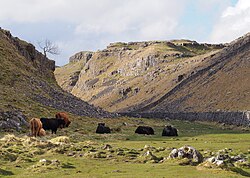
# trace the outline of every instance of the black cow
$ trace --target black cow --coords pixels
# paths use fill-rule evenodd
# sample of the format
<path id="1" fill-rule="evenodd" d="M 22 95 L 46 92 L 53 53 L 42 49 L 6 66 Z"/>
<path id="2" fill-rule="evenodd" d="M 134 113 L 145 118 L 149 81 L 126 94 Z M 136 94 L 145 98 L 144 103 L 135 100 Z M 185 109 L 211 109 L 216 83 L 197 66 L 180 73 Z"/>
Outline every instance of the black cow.
<path id="1" fill-rule="evenodd" d="M 111 129 L 109 127 L 105 126 L 105 123 L 98 123 L 97 130 L 96 128 L 96 133 L 102 134 L 107 133 L 111 133 Z"/>
<path id="2" fill-rule="evenodd" d="M 42 126 L 44 130 L 52 130 L 52 134 L 55 133 L 55 135 L 58 128 L 62 128 L 63 126 L 64 124 L 65 126 L 65 121 L 63 119 L 51 118 L 40 118 L 41 123 L 42 121 Z"/>
<path id="3" fill-rule="evenodd" d="M 152 127 L 146 126 L 139 126 L 135 131 L 135 133 L 141 134 L 154 135 L 154 131 Z"/>
<path id="4" fill-rule="evenodd" d="M 178 136 L 177 129 L 173 127 L 168 125 L 168 126 L 165 127 L 162 132 L 162 136 Z"/>

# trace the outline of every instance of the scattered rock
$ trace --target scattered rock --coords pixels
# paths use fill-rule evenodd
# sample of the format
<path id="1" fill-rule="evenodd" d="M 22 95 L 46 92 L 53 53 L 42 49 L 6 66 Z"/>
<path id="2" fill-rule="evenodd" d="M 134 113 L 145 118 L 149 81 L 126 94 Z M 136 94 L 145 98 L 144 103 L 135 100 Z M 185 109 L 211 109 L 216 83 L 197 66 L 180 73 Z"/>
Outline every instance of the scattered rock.
<path id="1" fill-rule="evenodd" d="M 178 149 L 173 149 L 169 155 L 168 158 L 170 159 L 174 159 L 172 158 L 176 159 L 177 158 L 182 159 L 187 158 L 187 159 L 192 161 L 192 163 L 201 163 L 203 161 L 203 157 L 201 153 L 197 150 L 194 148 L 190 146 L 184 146 Z"/>
<path id="2" fill-rule="evenodd" d="M 111 145 L 107 144 L 106 144 L 101 148 L 105 150 L 109 150 L 113 147 Z"/>
<path id="3" fill-rule="evenodd" d="M 163 157 L 159 157 L 155 156 L 152 152 L 148 150 L 149 151 L 147 151 L 140 156 L 140 158 L 138 158 L 140 162 L 147 163 L 145 162 L 155 163 L 159 163 L 162 159 L 163 161 Z"/>
<path id="4" fill-rule="evenodd" d="M 12 129 L 18 131 L 19 131 L 23 128 L 27 128 L 29 124 L 28 123 L 26 120 L 27 120 L 27 118 L 21 111 L 17 110 L 10 110 L 12 111 L 0 112 L 0 130 L 3 130 L 8 131 Z"/>
<path id="5" fill-rule="evenodd" d="M 123 122 L 122 124 L 123 126 L 127 126 L 129 124 L 127 122 Z"/>
<path id="6" fill-rule="evenodd" d="M 250 163 L 247 161 L 246 156 L 241 154 L 236 156 L 232 156 L 228 155 L 232 152 L 232 149 L 224 148 L 226 149 L 220 150 L 215 154 L 215 155 L 211 157 L 206 159 L 203 164 L 200 165 L 209 168 L 215 168 L 228 169 L 232 167 L 250 167 Z"/>
<path id="7" fill-rule="evenodd" d="M 39 163 L 41 163 L 41 165 L 47 165 L 51 164 L 51 161 L 45 159 L 41 159 L 40 161 L 39 159 Z"/>

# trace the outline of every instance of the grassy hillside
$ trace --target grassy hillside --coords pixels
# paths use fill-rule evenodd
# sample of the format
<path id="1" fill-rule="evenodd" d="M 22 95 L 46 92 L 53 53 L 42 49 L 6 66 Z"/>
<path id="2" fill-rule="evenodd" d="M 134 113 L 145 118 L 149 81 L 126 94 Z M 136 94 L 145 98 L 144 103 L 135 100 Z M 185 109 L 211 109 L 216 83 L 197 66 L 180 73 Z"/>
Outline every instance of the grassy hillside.
<path id="1" fill-rule="evenodd" d="M 180 82 L 194 73 L 199 69 L 207 65 L 207 61 L 204 61 L 203 59 L 221 50 L 223 45 L 200 44 L 194 41 L 186 40 L 174 40 L 172 41 L 159 41 L 141 42 L 119 43 L 112 43 L 106 49 L 92 53 L 91 59 L 86 60 L 86 57 L 79 58 L 78 52 L 75 58 L 78 60 L 73 60 L 75 56 L 71 57 L 72 62 L 62 67 L 56 69 L 55 73 L 57 80 L 61 87 L 84 100 L 89 102 L 106 110 L 114 112 L 128 111 L 135 110 L 155 101 L 176 86 Z M 69 84 L 75 83 L 74 87 Z M 72 80 L 77 78 L 77 82 Z"/>
<path id="2" fill-rule="evenodd" d="M 25 110 L 26 113 L 35 113 L 39 107 L 45 114 L 48 111 L 46 107 L 41 107 L 40 103 L 37 102 L 30 98 L 30 94 L 35 92 L 40 93 L 39 89 L 34 91 L 31 86 L 32 79 L 36 79 L 45 81 L 51 85 L 57 86 L 53 76 L 53 70 L 45 67 L 43 72 L 39 70 L 39 67 L 37 67 L 39 60 L 35 61 L 29 60 L 25 58 L 19 50 L 17 46 L 22 46 L 23 49 L 27 49 L 34 46 L 18 39 L 14 39 L 20 44 L 14 45 L 11 37 L 9 31 L 0 30 L 0 57 L 1 61 L 0 66 L 0 89 L 0 104 L 3 111 L 9 110 L 15 108 L 21 110 Z M 45 62 L 46 64 L 47 58 Z"/>
<path id="3" fill-rule="evenodd" d="M 220 52 L 210 57 L 210 64 L 205 68 L 194 75 L 183 81 L 173 90 L 165 95 L 159 100 L 145 108 L 143 110 L 148 112 L 172 112 L 187 111 L 185 112 L 194 111 L 198 112 L 221 111 L 239 111 L 237 110 L 245 111 L 250 109 L 250 60 L 250 33 L 234 41 Z"/>
<path id="4" fill-rule="evenodd" d="M 0 30 L 0 114 L 0 120 L 6 120 L 4 112 L 9 111 L 20 111 L 29 118 L 34 117 L 48 116 L 52 117 L 56 111 L 66 111 L 74 114 L 92 117 L 104 117 L 111 116 L 108 113 L 94 107 L 64 91 L 58 86 L 54 76 L 55 62 L 44 57 L 41 53 L 37 51 L 33 45 L 12 36 L 10 32 L 5 30 Z"/>

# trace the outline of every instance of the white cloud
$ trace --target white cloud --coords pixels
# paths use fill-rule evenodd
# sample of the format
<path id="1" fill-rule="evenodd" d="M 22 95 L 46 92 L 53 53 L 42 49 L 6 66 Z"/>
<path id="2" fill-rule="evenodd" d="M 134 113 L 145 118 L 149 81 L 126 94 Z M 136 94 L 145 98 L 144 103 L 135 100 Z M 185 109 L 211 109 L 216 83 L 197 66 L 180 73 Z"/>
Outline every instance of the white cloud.
<path id="1" fill-rule="evenodd" d="M 23 24 L 31 26 L 30 32 L 35 25 L 37 30 L 38 24 L 45 24 L 45 26 L 47 33 L 49 28 L 54 28 L 51 33 L 55 33 L 55 28 L 60 28 L 50 24 L 68 23 L 73 27 L 69 38 L 65 39 L 64 34 L 61 34 L 61 38 L 55 40 L 60 44 L 63 57 L 70 52 L 80 48 L 83 50 L 90 49 L 104 48 L 108 43 L 118 41 L 158 40 L 169 39 L 176 29 L 178 24 L 178 20 L 184 10 L 187 0 L 171 1 L 173 0 L 21 0 L 0 0 L 0 7 L 2 7 L 0 13 L 0 24 Z M 36 41 L 41 39 L 31 39 L 31 41 Z M 43 31 L 43 35 L 48 35 Z M 54 35 L 59 37 L 59 34 Z M 64 59 L 64 64 L 67 59 Z M 69 50 L 66 52 L 63 50 Z M 61 60 L 59 63 L 62 64 Z M 50 36 L 54 34 L 49 34 Z"/>
<path id="2" fill-rule="evenodd" d="M 229 0 L 211 0 L 209 1 L 199 0 L 107 0 L 0 0 L 0 25 L 15 33 L 15 35 L 28 41 L 35 42 L 41 40 L 41 38 L 47 38 L 58 44 L 61 52 L 60 56 L 53 56 L 59 65 L 64 64 L 68 62 L 68 57 L 76 52 L 83 50 L 93 50 L 102 49 L 111 42 L 122 41 L 126 42 L 131 41 L 159 40 L 174 39 L 183 37 L 187 38 L 196 39 L 198 35 L 201 40 L 207 39 L 208 30 L 210 32 L 211 25 L 214 21 L 208 20 L 209 24 L 205 18 L 203 22 L 199 17 L 214 18 L 228 5 Z M 241 3 L 247 1 L 240 1 L 236 7 L 229 8 L 223 14 L 214 31 L 214 39 L 219 41 L 225 38 L 217 38 L 216 33 L 219 37 L 225 33 L 220 31 L 220 27 L 224 28 L 224 21 L 229 24 L 230 20 L 224 20 L 231 16 L 237 16 L 235 19 L 242 22 L 234 25 L 235 29 L 242 29 L 242 25 L 246 28 L 245 22 L 249 27 L 249 13 L 245 15 L 245 19 L 237 19 L 238 15 L 242 16 L 242 11 L 247 12 L 246 5 Z"/>
<path id="3" fill-rule="evenodd" d="M 186 2 L 183 0 L 177 2 L 169 0 L 125 0 L 70 0 L 21 0 L 1 0 L 0 5 L 1 9 L 0 14 L 0 22 L 8 21 L 22 23 L 47 22 L 53 22 L 60 21 L 72 23 L 76 25 L 75 31 L 77 34 L 94 33 L 107 33 L 118 34 L 133 30 L 138 30 L 145 34 L 142 29 L 145 27 L 150 30 L 149 26 L 152 24 L 161 24 L 173 27 L 182 11 L 183 6 L 181 2 Z M 150 35 L 157 34 L 156 28 L 151 28 L 155 32 L 151 32 Z M 165 35 L 171 30 L 167 30 L 165 34 L 160 34 Z"/>
<path id="4" fill-rule="evenodd" d="M 214 26 L 214 28 L 211 35 L 211 41 L 214 42 L 229 42 L 241 36 L 250 31 L 250 1 L 248 0 L 239 0 L 235 6 L 226 8 L 223 12 L 217 23 Z"/>
<path id="5" fill-rule="evenodd" d="M 145 39 L 153 37 L 163 39 L 161 38 L 166 38 L 167 35 L 173 31 L 177 23 L 178 19 L 182 12 L 183 6 L 171 1 L 153 0 L 136 0 L 138 1 L 131 0 L 123 1 L 119 1 L 120 3 L 106 5 L 107 7 L 104 6 L 102 7 L 108 11 L 103 13 L 98 13 L 98 17 L 83 20 L 83 21 L 78 24 L 75 30 L 76 34 L 97 33 L 117 35 L 126 35 L 126 33 L 133 33 L 137 35 L 137 38 L 145 38 Z M 153 27 L 155 25 L 160 28 Z M 162 24 L 162 28 L 158 26 Z M 166 31 L 163 33 L 163 29 Z"/>

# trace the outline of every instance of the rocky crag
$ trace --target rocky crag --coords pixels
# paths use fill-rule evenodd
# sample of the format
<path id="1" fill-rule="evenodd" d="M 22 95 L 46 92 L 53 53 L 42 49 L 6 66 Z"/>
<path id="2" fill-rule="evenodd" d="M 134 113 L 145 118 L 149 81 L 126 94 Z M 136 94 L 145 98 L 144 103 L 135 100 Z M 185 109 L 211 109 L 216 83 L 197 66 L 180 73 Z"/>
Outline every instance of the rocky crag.
<path id="1" fill-rule="evenodd" d="M 0 125 L 2 129 L 15 128 L 19 128 L 19 126 L 24 126 L 28 124 L 24 122 L 30 117 L 53 116 L 55 112 L 60 110 L 72 113 L 73 114 L 92 117 L 110 117 L 114 115 L 88 104 L 87 103 L 64 91 L 57 85 L 54 75 L 55 66 L 55 62 L 44 57 L 42 53 L 38 52 L 33 45 L 12 36 L 10 32 L 2 29 L 0 29 L 0 106 Z"/>
<path id="2" fill-rule="evenodd" d="M 232 42 L 222 50 L 214 55 L 210 56 L 209 65 L 203 68 L 181 82 L 174 88 L 161 97 L 160 99 L 136 111 L 151 112 L 202 112 L 239 111 L 246 111 L 250 110 L 250 59 L 250 32 L 244 36 Z"/>
<path id="3" fill-rule="evenodd" d="M 208 60 L 225 46 L 221 44 L 216 45 L 206 44 L 200 44 L 195 41 L 185 40 L 174 40 L 170 41 L 151 41 L 147 42 L 111 43 L 106 49 L 95 52 L 80 52 L 70 58 L 70 63 L 55 70 L 55 76 L 60 86 L 65 90 L 70 92 L 74 95 L 92 104 L 113 112 L 130 112 L 144 107 L 156 101 L 166 93 L 170 91 L 181 82 L 209 64 Z"/>
<path id="4" fill-rule="evenodd" d="M 146 106 L 132 112 L 123 114 L 136 117 L 148 117 L 176 119 L 194 121 L 194 120 L 205 121 L 210 121 L 240 126 L 250 126 L 250 117 L 249 113 L 250 107 L 250 69 L 249 71 L 250 63 L 250 32 L 244 36 L 230 43 L 222 50 L 214 55 L 210 56 L 209 65 L 199 70 L 195 73 L 182 81 L 175 87 L 164 95 L 159 99 L 151 103 Z"/>
<path id="5" fill-rule="evenodd" d="M 227 44 L 212 45 L 210 44 L 200 44 L 194 41 L 186 40 L 158 41 L 145 42 L 113 43 L 103 50 L 95 52 L 80 52 L 70 58 L 70 63 L 60 68 L 55 71 L 58 83 L 66 90 L 79 97 L 95 105 L 110 111 L 113 111 L 136 117 L 151 117 L 190 120 L 213 121 L 236 125 L 249 126 L 250 94 L 250 48 L 250 35 L 249 33 Z M 66 74 L 60 77 L 64 69 L 70 69 L 71 75 Z M 67 82 L 71 82 L 71 87 L 67 89 Z"/>

